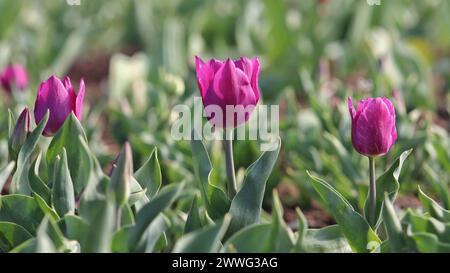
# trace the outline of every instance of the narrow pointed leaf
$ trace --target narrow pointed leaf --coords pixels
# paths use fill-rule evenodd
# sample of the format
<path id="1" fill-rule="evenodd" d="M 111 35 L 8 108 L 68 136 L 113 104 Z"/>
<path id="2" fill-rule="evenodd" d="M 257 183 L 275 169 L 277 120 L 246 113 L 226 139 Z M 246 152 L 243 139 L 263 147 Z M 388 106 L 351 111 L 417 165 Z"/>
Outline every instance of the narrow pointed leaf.
<path id="1" fill-rule="evenodd" d="M 134 175 L 135 179 L 138 181 L 142 188 L 146 189 L 146 193 L 149 198 L 151 198 L 157 194 L 161 186 L 162 181 L 160 163 L 159 165 L 157 149 L 155 147 L 148 160 L 143 164 L 141 168 L 138 169 Z"/>
<path id="2" fill-rule="evenodd" d="M 31 158 L 34 151 L 45 127 L 49 116 L 48 112 L 44 117 L 39 124 L 27 138 L 19 153 L 17 161 L 16 171 L 13 177 L 10 189 L 11 193 L 15 193 L 29 195 L 31 194 L 31 191 L 28 179 L 29 170 L 31 165 Z"/>
<path id="3" fill-rule="evenodd" d="M 332 214 L 348 241 L 351 247 L 354 252 L 369 252 L 369 246 L 373 244 L 380 244 L 381 242 L 376 233 L 372 229 L 364 218 L 357 212 L 354 209 L 348 201 L 344 197 L 325 181 L 308 173 L 311 179 L 312 185 L 321 198 L 323 203 L 328 211 Z"/>
<path id="4" fill-rule="evenodd" d="M 227 229 L 230 222 L 230 216 L 227 214 L 224 218 L 224 220 L 212 226 L 209 226 L 200 230 L 195 231 L 185 235 L 179 239 L 174 247 L 173 253 L 211 253 L 218 252 L 221 246 L 221 240 L 225 234 Z"/>
<path id="5" fill-rule="evenodd" d="M 230 208 L 230 214 L 233 215 L 228 233 L 230 235 L 242 228 L 248 225 L 259 222 L 260 218 L 261 210 L 267 179 L 268 179 L 277 160 L 281 145 L 281 140 L 278 138 L 277 147 L 275 150 L 264 152 L 257 161 L 252 164 L 248 169 L 246 173 L 242 187 L 238 192 L 232 201 Z"/>
<path id="6" fill-rule="evenodd" d="M 377 226 L 378 227 L 381 221 L 381 215 L 384 198 L 384 193 L 387 192 L 390 199 L 392 203 L 398 192 L 400 185 L 398 181 L 403 164 L 406 159 L 411 153 L 413 149 L 411 149 L 404 152 L 397 158 L 386 172 L 376 179 L 377 188 L 376 189 L 376 221 L 375 230 Z M 369 215 L 369 203 L 367 199 L 364 209 L 365 215 Z"/>

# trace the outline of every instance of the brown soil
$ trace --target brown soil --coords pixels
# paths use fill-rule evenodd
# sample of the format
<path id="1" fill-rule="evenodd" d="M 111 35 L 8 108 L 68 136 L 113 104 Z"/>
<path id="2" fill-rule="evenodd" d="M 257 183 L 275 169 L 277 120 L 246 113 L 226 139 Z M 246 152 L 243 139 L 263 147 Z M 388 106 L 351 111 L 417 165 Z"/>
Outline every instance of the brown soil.
<path id="1" fill-rule="evenodd" d="M 422 206 L 419 199 L 414 195 L 412 194 L 407 194 L 409 195 L 401 196 L 397 197 L 394 203 L 395 207 L 399 209 L 400 210 L 404 210 L 408 208 L 416 209 L 421 207 Z"/>

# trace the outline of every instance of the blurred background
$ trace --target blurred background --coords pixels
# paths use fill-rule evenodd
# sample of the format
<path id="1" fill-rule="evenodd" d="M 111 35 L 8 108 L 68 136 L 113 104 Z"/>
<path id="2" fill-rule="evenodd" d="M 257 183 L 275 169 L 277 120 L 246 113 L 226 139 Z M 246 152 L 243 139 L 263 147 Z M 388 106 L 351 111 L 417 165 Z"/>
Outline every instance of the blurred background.
<path id="1" fill-rule="evenodd" d="M 367 158 L 360 156 L 352 147 L 350 139 L 350 120 L 347 107 L 347 96 L 353 96 L 355 100 L 369 96 L 385 96 L 393 100 L 397 111 L 398 142 L 388 155 L 378 160 L 377 171 L 381 174 L 402 151 L 414 148 L 400 176 L 401 194 L 395 205 L 401 209 L 420 205 L 416 196 L 418 183 L 449 209 L 450 205 L 450 115 L 450 2 L 445 0 L 415 1 L 386 1 L 338 0 L 163 0 L 94 0 L 69 1 L 61 0 L 0 0 L 0 69 L 11 63 L 20 63 L 28 69 L 30 80 L 30 89 L 17 96 L 1 92 L 0 115 L 0 166 L 7 163 L 7 111 L 8 107 L 17 115 L 25 104 L 32 108 L 39 83 L 54 74 L 60 77 L 69 75 L 76 87 L 82 77 L 86 80 L 85 116 L 83 122 L 91 147 L 106 171 L 124 140 L 130 140 L 137 166 L 148 157 L 154 146 L 158 146 L 165 185 L 186 179 L 194 190 L 197 186 L 192 169 L 189 141 L 174 141 L 169 134 L 173 118 L 170 109 L 178 103 L 193 104 L 192 96 L 198 95 L 195 76 L 194 55 L 204 59 L 246 56 L 259 56 L 262 66 L 260 85 L 263 104 L 279 104 L 281 111 L 280 132 L 283 144 L 279 160 L 266 189 L 265 209 L 270 212 L 270 190 L 277 187 L 285 207 L 285 218 L 288 222 L 295 220 L 294 207 L 301 206 L 312 228 L 332 224 L 333 220 L 322 208 L 306 174 L 306 169 L 317 173 L 340 191 L 356 208 L 362 208 L 367 190 L 368 170 Z M 236 141 L 234 150 L 239 182 L 243 177 L 245 168 L 260 155 L 257 141 Z M 224 188 L 225 169 L 219 141 L 208 143 L 214 168 L 211 182 Z"/>

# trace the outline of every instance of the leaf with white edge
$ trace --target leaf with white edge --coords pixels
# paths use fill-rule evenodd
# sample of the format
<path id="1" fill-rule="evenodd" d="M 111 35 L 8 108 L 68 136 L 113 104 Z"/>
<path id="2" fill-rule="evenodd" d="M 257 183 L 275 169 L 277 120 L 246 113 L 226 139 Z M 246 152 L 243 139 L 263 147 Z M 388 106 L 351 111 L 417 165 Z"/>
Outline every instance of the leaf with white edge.
<path id="1" fill-rule="evenodd" d="M 4 196 L 0 196 L 0 221 L 12 222 L 17 224 L 23 227 L 31 234 L 35 234 L 36 231 L 44 215 L 34 198 L 28 196 L 15 194 L 11 194 Z"/>
<path id="2" fill-rule="evenodd" d="M 333 225 L 318 229 L 309 229 L 306 231 L 302 246 L 302 250 L 306 252 L 311 252 L 315 253 L 319 252 L 324 253 L 348 253 L 352 251 L 352 250 L 347 240 L 338 225 Z"/>
<path id="3" fill-rule="evenodd" d="M 9 108 L 8 111 L 8 136 L 11 136 L 14 130 L 15 124 L 16 124 L 16 120 L 13 113 Z"/>
<path id="4" fill-rule="evenodd" d="M 267 251 L 267 245 L 269 245 L 271 240 L 271 235 L 273 227 L 272 223 L 258 223 L 251 225 L 247 226 L 233 234 L 225 243 L 223 249 L 224 252 L 233 253 L 259 253 Z M 282 233 L 279 235 L 277 244 L 282 247 L 280 247 L 281 252 L 290 252 L 292 245 L 292 241 L 290 237 L 286 233 Z"/>
<path id="5" fill-rule="evenodd" d="M 15 163 L 16 162 L 12 161 L 11 162 L 0 170 L 0 193 L 3 188 L 9 176 L 14 169 L 15 165 Z"/>
<path id="6" fill-rule="evenodd" d="M 199 135 L 196 130 L 192 130 L 191 139 L 191 148 L 192 152 L 193 166 L 196 177 L 200 183 L 200 188 L 204 204 L 205 203 L 207 211 L 211 218 L 215 220 L 223 217 L 229 209 L 230 205 L 230 201 L 222 189 L 210 183 L 210 177 L 212 170 L 212 165 L 207 151 Z"/>
<path id="7" fill-rule="evenodd" d="M 230 222 L 230 215 L 226 214 L 223 220 L 214 225 L 206 227 L 202 229 L 194 231 L 185 235 L 178 240 L 174 247 L 173 252 L 176 253 L 211 253 L 218 252 L 221 247 L 221 240 L 225 234 Z"/>
<path id="8" fill-rule="evenodd" d="M 51 191 L 50 189 L 45 183 L 38 175 L 40 162 L 41 158 L 41 153 L 36 160 L 33 163 L 30 169 L 28 179 L 29 177 L 29 182 L 31 190 L 33 195 L 38 195 L 48 204 L 50 204 L 51 200 Z"/>
<path id="9" fill-rule="evenodd" d="M 57 221 L 58 221 L 60 217 L 59 217 L 57 212 L 47 204 L 45 200 L 39 195 L 37 193 L 33 193 L 33 196 L 36 202 L 46 216 L 52 220 Z"/>
<path id="10" fill-rule="evenodd" d="M 284 215 L 283 208 L 276 189 L 274 189 L 272 194 L 273 198 L 272 213 L 272 227 L 269 239 L 262 252 L 287 252 L 293 249 L 294 245 L 294 235 L 292 231 L 286 224 L 284 221 L 283 216 Z M 280 238 L 289 238 L 288 244 L 284 243 Z"/>
<path id="11" fill-rule="evenodd" d="M 450 243 L 446 243 L 440 242 L 438 238 L 435 234 L 424 232 L 412 232 L 409 226 L 407 229 L 407 233 L 409 237 L 410 237 L 415 241 L 418 251 L 422 253 L 450 253 Z"/>
<path id="12" fill-rule="evenodd" d="M 402 229 L 401 223 L 386 192 L 385 197 L 382 216 L 383 218 L 383 222 L 385 226 L 388 237 L 389 247 L 390 251 L 395 252 L 401 252 L 403 253 L 407 251 L 410 246 L 408 246 L 408 240 L 404 233 Z"/>
<path id="13" fill-rule="evenodd" d="M 168 218 L 163 214 L 159 214 L 152 222 L 143 235 L 139 245 L 134 251 L 136 252 L 149 253 L 153 252 L 158 243 L 160 239 L 164 237 L 164 232 L 170 227 L 170 222 Z"/>
<path id="14" fill-rule="evenodd" d="M 49 113 L 47 110 L 47 113 L 36 128 L 30 133 L 20 151 L 17 160 L 16 171 L 12 179 L 10 190 L 11 193 L 15 193 L 27 195 L 31 195 L 31 191 L 28 178 L 30 166 L 31 166 L 31 158 L 39 140 L 46 125 L 49 117 Z"/>
<path id="15" fill-rule="evenodd" d="M 405 151 L 397 158 L 386 172 L 376 179 L 376 210 L 375 208 L 376 214 L 375 220 L 374 230 L 378 227 L 381 222 L 381 215 L 384 198 L 384 193 L 387 192 L 390 199 L 392 203 L 398 192 L 400 185 L 398 181 L 403 164 L 406 159 L 411 153 L 412 149 Z M 369 203 L 367 199 L 364 209 L 364 214 L 369 216 Z"/>
<path id="16" fill-rule="evenodd" d="M 34 252 L 37 253 L 54 253 L 56 252 L 56 248 L 47 232 L 49 223 L 49 219 L 48 218 L 44 218 L 38 228 L 36 236 L 36 244 Z"/>
<path id="17" fill-rule="evenodd" d="M 297 238 L 295 246 L 296 250 L 296 252 L 303 252 L 303 245 L 308 227 L 308 223 L 306 218 L 301 210 L 297 206 L 296 210 L 298 227 L 297 228 Z"/>
<path id="18" fill-rule="evenodd" d="M 184 234 L 186 234 L 195 230 L 199 229 L 203 226 L 199 212 L 197 197 L 198 196 L 195 196 L 192 202 L 192 204 L 185 225 L 184 230 Z"/>
<path id="19" fill-rule="evenodd" d="M 326 181 L 314 176 L 307 172 L 311 179 L 312 185 L 321 198 L 327 210 L 331 213 L 338 224 L 354 252 L 369 252 L 369 246 L 376 244 L 381 244 L 381 242 L 377 235 L 372 229 L 366 220 L 357 212 L 354 209 L 348 201 L 330 185 Z"/>
<path id="20" fill-rule="evenodd" d="M 450 210 L 447 210 L 441 207 L 437 202 L 432 199 L 422 191 L 420 187 L 418 187 L 419 198 L 425 210 L 429 212 L 431 216 L 445 222 L 450 222 Z"/>
<path id="21" fill-rule="evenodd" d="M 111 251 L 110 244 L 113 234 L 115 219 L 115 207 L 113 203 L 106 199 L 97 199 L 83 202 L 80 207 L 80 215 L 87 223 L 89 227 L 87 232 L 83 234 L 83 238 L 81 241 L 82 247 L 81 251 L 89 253 L 103 253 Z"/>
<path id="22" fill-rule="evenodd" d="M 54 174 L 52 190 L 52 202 L 53 206 L 58 214 L 62 217 L 66 214 L 75 214 L 75 196 L 73 184 L 70 174 L 68 166 L 67 154 L 65 148 L 62 149 L 62 154 L 57 156 L 54 167 Z"/>
<path id="23" fill-rule="evenodd" d="M 149 198 L 151 198 L 157 194 L 161 186 L 162 182 L 162 178 L 160 165 L 158 159 L 158 155 L 157 150 L 155 147 L 150 156 L 146 162 L 139 168 L 134 175 L 135 178 L 139 183 L 143 189 L 146 189 L 146 193 Z"/>
<path id="24" fill-rule="evenodd" d="M 29 239 L 33 236 L 25 229 L 19 225 L 11 222 L 0 222 L 0 253 L 5 253 Z"/>
<path id="25" fill-rule="evenodd" d="M 83 146 L 83 141 L 87 143 L 87 139 L 84 131 L 80 123 L 74 113 L 71 113 L 57 133 L 54 137 L 49 146 L 46 156 L 50 172 L 53 173 L 54 165 L 58 155 L 61 156 L 63 152 L 63 149 L 66 149 L 68 166 L 74 187 L 75 196 L 78 197 L 81 193 L 88 183 L 93 169 L 93 163 L 91 157 Z"/>
<path id="26" fill-rule="evenodd" d="M 128 245 L 129 243 L 129 249 L 133 251 L 137 248 L 144 234 L 148 227 L 161 212 L 170 207 L 173 202 L 178 198 L 182 191 L 186 183 L 180 183 L 167 186 L 162 190 L 157 195 L 138 211 L 135 218 L 136 223 L 130 234 Z"/>
<path id="27" fill-rule="evenodd" d="M 242 187 L 237 193 L 232 202 L 230 208 L 230 213 L 232 216 L 230 227 L 227 234 L 227 237 L 242 228 L 248 225 L 259 222 L 262 208 L 262 204 L 267 180 L 268 179 L 277 160 L 281 145 L 281 140 L 279 137 L 276 143 L 276 149 L 264 152 L 248 169 L 246 173 Z"/>
<path id="28" fill-rule="evenodd" d="M 82 242 L 83 236 L 87 233 L 89 232 L 89 225 L 80 217 L 73 215 L 68 214 L 58 221 L 58 225 L 65 237 L 71 240 L 75 240 L 79 242 Z"/>

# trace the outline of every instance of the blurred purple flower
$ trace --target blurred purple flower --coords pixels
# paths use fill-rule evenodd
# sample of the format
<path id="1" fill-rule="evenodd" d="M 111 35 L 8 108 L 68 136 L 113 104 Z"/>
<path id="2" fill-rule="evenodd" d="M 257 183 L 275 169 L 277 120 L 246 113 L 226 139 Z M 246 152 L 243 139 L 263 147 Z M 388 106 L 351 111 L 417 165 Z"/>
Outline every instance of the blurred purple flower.
<path id="1" fill-rule="evenodd" d="M 395 122 L 395 110 L 393 105 L 389 99 L 385 98 L 369 98 L 359 101 L 357 108 L 357 110 L 355 110 L 351 96 L 348 99 L 348 106 L 352 121 L 352 142 L 355 149 L 361 154 L 367 156 L 377 156 L 386 154 L 396 141 L 397 137 Z"/>
<path id="2" fill-rule="evenodd" d="M 41 83 L 39 87 L 37 97 L 35 103 L 34 114 L 37 125 L 40 122 L 49 109 L 50 113 L 48 122 L 44 130 L 43 135 L 48 136 L 54 136 L 56 133 L 63 124 L 72 111 L 79 120 L 82 119 L 83 97 L 84 99 L 85 87 L 84 80 L 81 78 L 78 94 L 75 94 L 73 86 L 71 85 L 70 78 L 66 76 L 63 81 L 52 75 L 47 81 Z"/>
<path id="3" fill-rule="evenodd" d="M 16 64 L 12 64 L 8 66 L 4 69 L 4 70 L 0 72 L 0 82 L 2 86 L 3 89 L 9 93 L 13 90 L 14 86 L 17 90 L 25 90 L 28 86 L 28 75 L 26 70 L 22 65 Z"/>
<path id="4" fill-rule="evenodd" d="M 197 81 L 206 113 L 211 123 L 220 128 L 233 128 L 247 121 L 253 109 L 258 102 L 260 97 L 258 83 L 260 68 L 259 58 L 255 58 L 251 59 L 244 57 L 234 61 L 230 59 L 223 61 L 212 59 L 205 63 L 201 58 L 196 57 L 196 65 Z M 250 111 L 246 111 L 241 115 L 237 115 L 233 112 L 226 111 L 226 105 L 235 107 L 238 106 L 249 107 Z M 222 111 L 222 119 L 213 118 L 215 111 L 207 108 L 211 105 L 217 105 Z"/>

